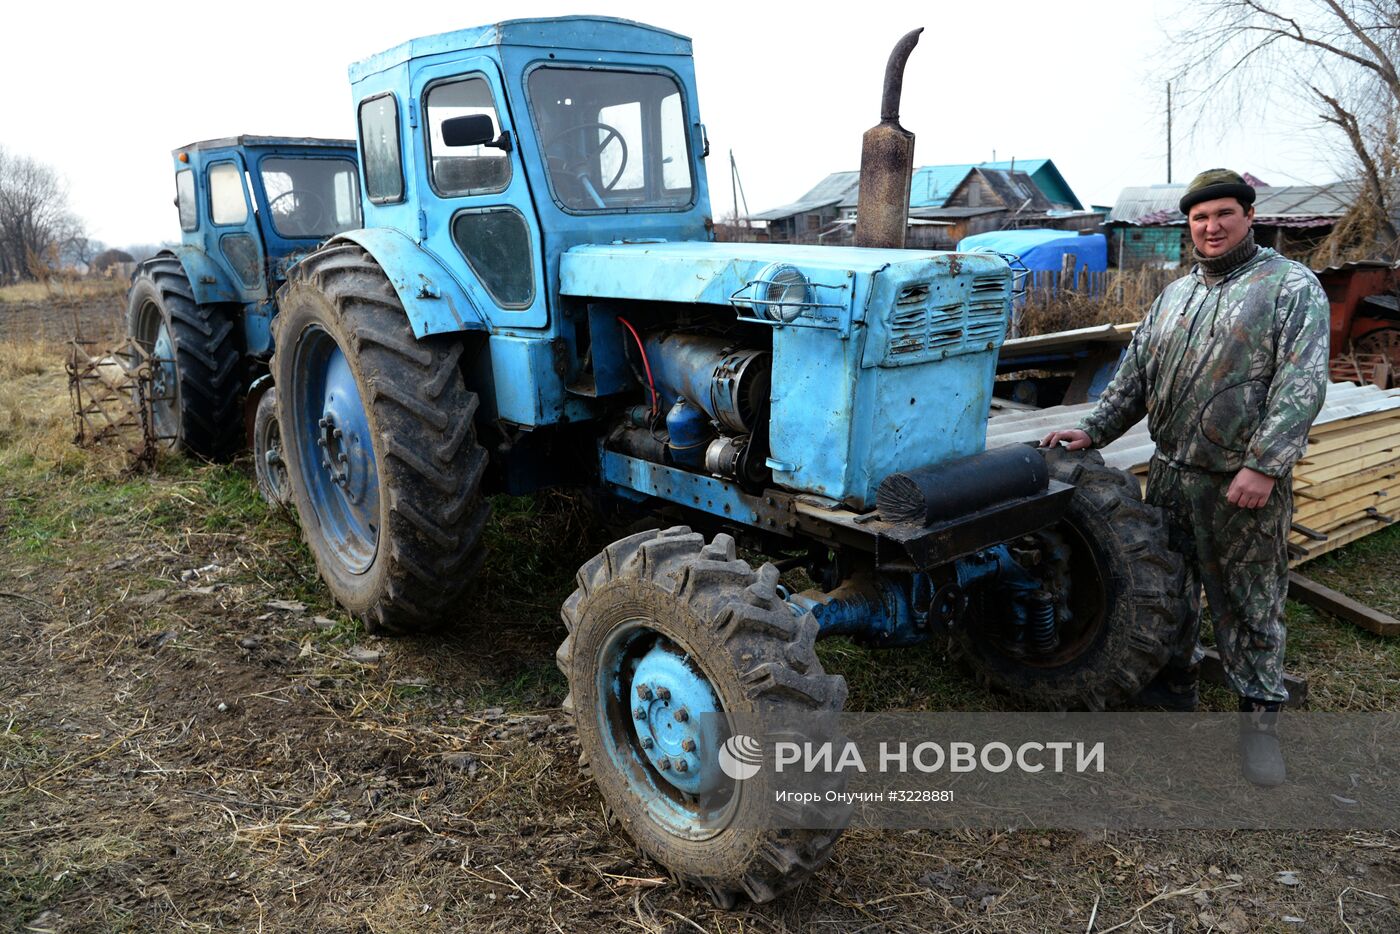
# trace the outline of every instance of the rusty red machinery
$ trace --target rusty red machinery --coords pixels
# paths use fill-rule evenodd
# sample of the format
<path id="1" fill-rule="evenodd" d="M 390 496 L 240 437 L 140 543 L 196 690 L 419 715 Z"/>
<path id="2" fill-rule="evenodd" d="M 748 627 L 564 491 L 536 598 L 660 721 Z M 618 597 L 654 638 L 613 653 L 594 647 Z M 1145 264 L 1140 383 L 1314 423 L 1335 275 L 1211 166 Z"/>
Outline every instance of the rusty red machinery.
<path id="1" fill-rule="evenodd" d="M 1388 388 L 1398 382 L 1396 375 L 1400 370 L 1400 265 L 1376 260 L 1368 260 L 1343 264 L 1317 271 L 1318 278 L 1327 294 L 1331 309 L 1330 330 L 1332 380 L 1372 383 Z"/>

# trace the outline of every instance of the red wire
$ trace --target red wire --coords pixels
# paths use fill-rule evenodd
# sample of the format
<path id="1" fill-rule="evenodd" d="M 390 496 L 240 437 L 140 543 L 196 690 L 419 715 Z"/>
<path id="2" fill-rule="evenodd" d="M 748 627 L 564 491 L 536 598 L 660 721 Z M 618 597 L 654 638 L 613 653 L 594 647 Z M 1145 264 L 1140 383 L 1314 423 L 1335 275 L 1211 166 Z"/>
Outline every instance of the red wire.
<path id="1" fill-rule="evenodd" d="M 656 415 L 659 411 L 658 400 L 652 373 L 644 346 L 638 333 L 631 323 L 621 316 L 617 316 L 617 320 L 623 324 L 632 335 L 641 355 L 647 379 L 651 397 L 651 414 Z"/>

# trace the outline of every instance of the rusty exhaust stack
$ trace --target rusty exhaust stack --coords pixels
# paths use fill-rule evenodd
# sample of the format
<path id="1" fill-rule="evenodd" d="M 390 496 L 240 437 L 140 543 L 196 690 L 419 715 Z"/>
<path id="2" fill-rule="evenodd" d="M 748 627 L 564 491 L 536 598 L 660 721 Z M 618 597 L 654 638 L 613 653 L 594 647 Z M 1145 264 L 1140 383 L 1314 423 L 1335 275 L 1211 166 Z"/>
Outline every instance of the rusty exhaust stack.
<path id="1" fill-rule="evenodd" d="M 896 44 L 889 57 L 884 82 L 880 123 L 865 132 L 863 140 L 854 244 L 859 247 L 904 248 L 906 239 L 915 136 L 899 124 L 899 110 L 904 72 L 907 60 L 923 31 L 922 27 L 908 33 Z"/>

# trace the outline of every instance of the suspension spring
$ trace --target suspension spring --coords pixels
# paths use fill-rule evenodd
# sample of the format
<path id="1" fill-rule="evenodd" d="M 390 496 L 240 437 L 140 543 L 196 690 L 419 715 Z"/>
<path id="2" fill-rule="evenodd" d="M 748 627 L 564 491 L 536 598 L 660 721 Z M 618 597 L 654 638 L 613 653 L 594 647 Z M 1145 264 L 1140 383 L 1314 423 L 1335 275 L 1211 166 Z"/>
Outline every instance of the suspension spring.
<path id="1" fill-rule="evenodd" d="M 1027 608 L 1028 633 L 1032 651 L 1038 655 L 1045 656 L 1051 654 L 1058 646 L 1058 635 L 1056 627 L 1056 607 L 1052 596 L 1048 591 L 1041 590 L 1028 595 Z"/>

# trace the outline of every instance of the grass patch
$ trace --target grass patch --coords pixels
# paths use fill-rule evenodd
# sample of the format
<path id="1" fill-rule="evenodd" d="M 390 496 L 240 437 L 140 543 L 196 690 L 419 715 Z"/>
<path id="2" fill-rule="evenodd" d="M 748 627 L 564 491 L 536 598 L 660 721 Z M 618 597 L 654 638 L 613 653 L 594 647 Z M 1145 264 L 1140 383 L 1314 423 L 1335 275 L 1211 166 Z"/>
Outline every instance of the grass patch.
<path id="1" fill-rule="evenodd" d="M 120 278 L 94 278 L 52 277 L 44 281 L 30 281 L 0 286 L 0 304 L 71 302 L 84 302 L 124 296 L 128 285 L 127 280 Z"/>

